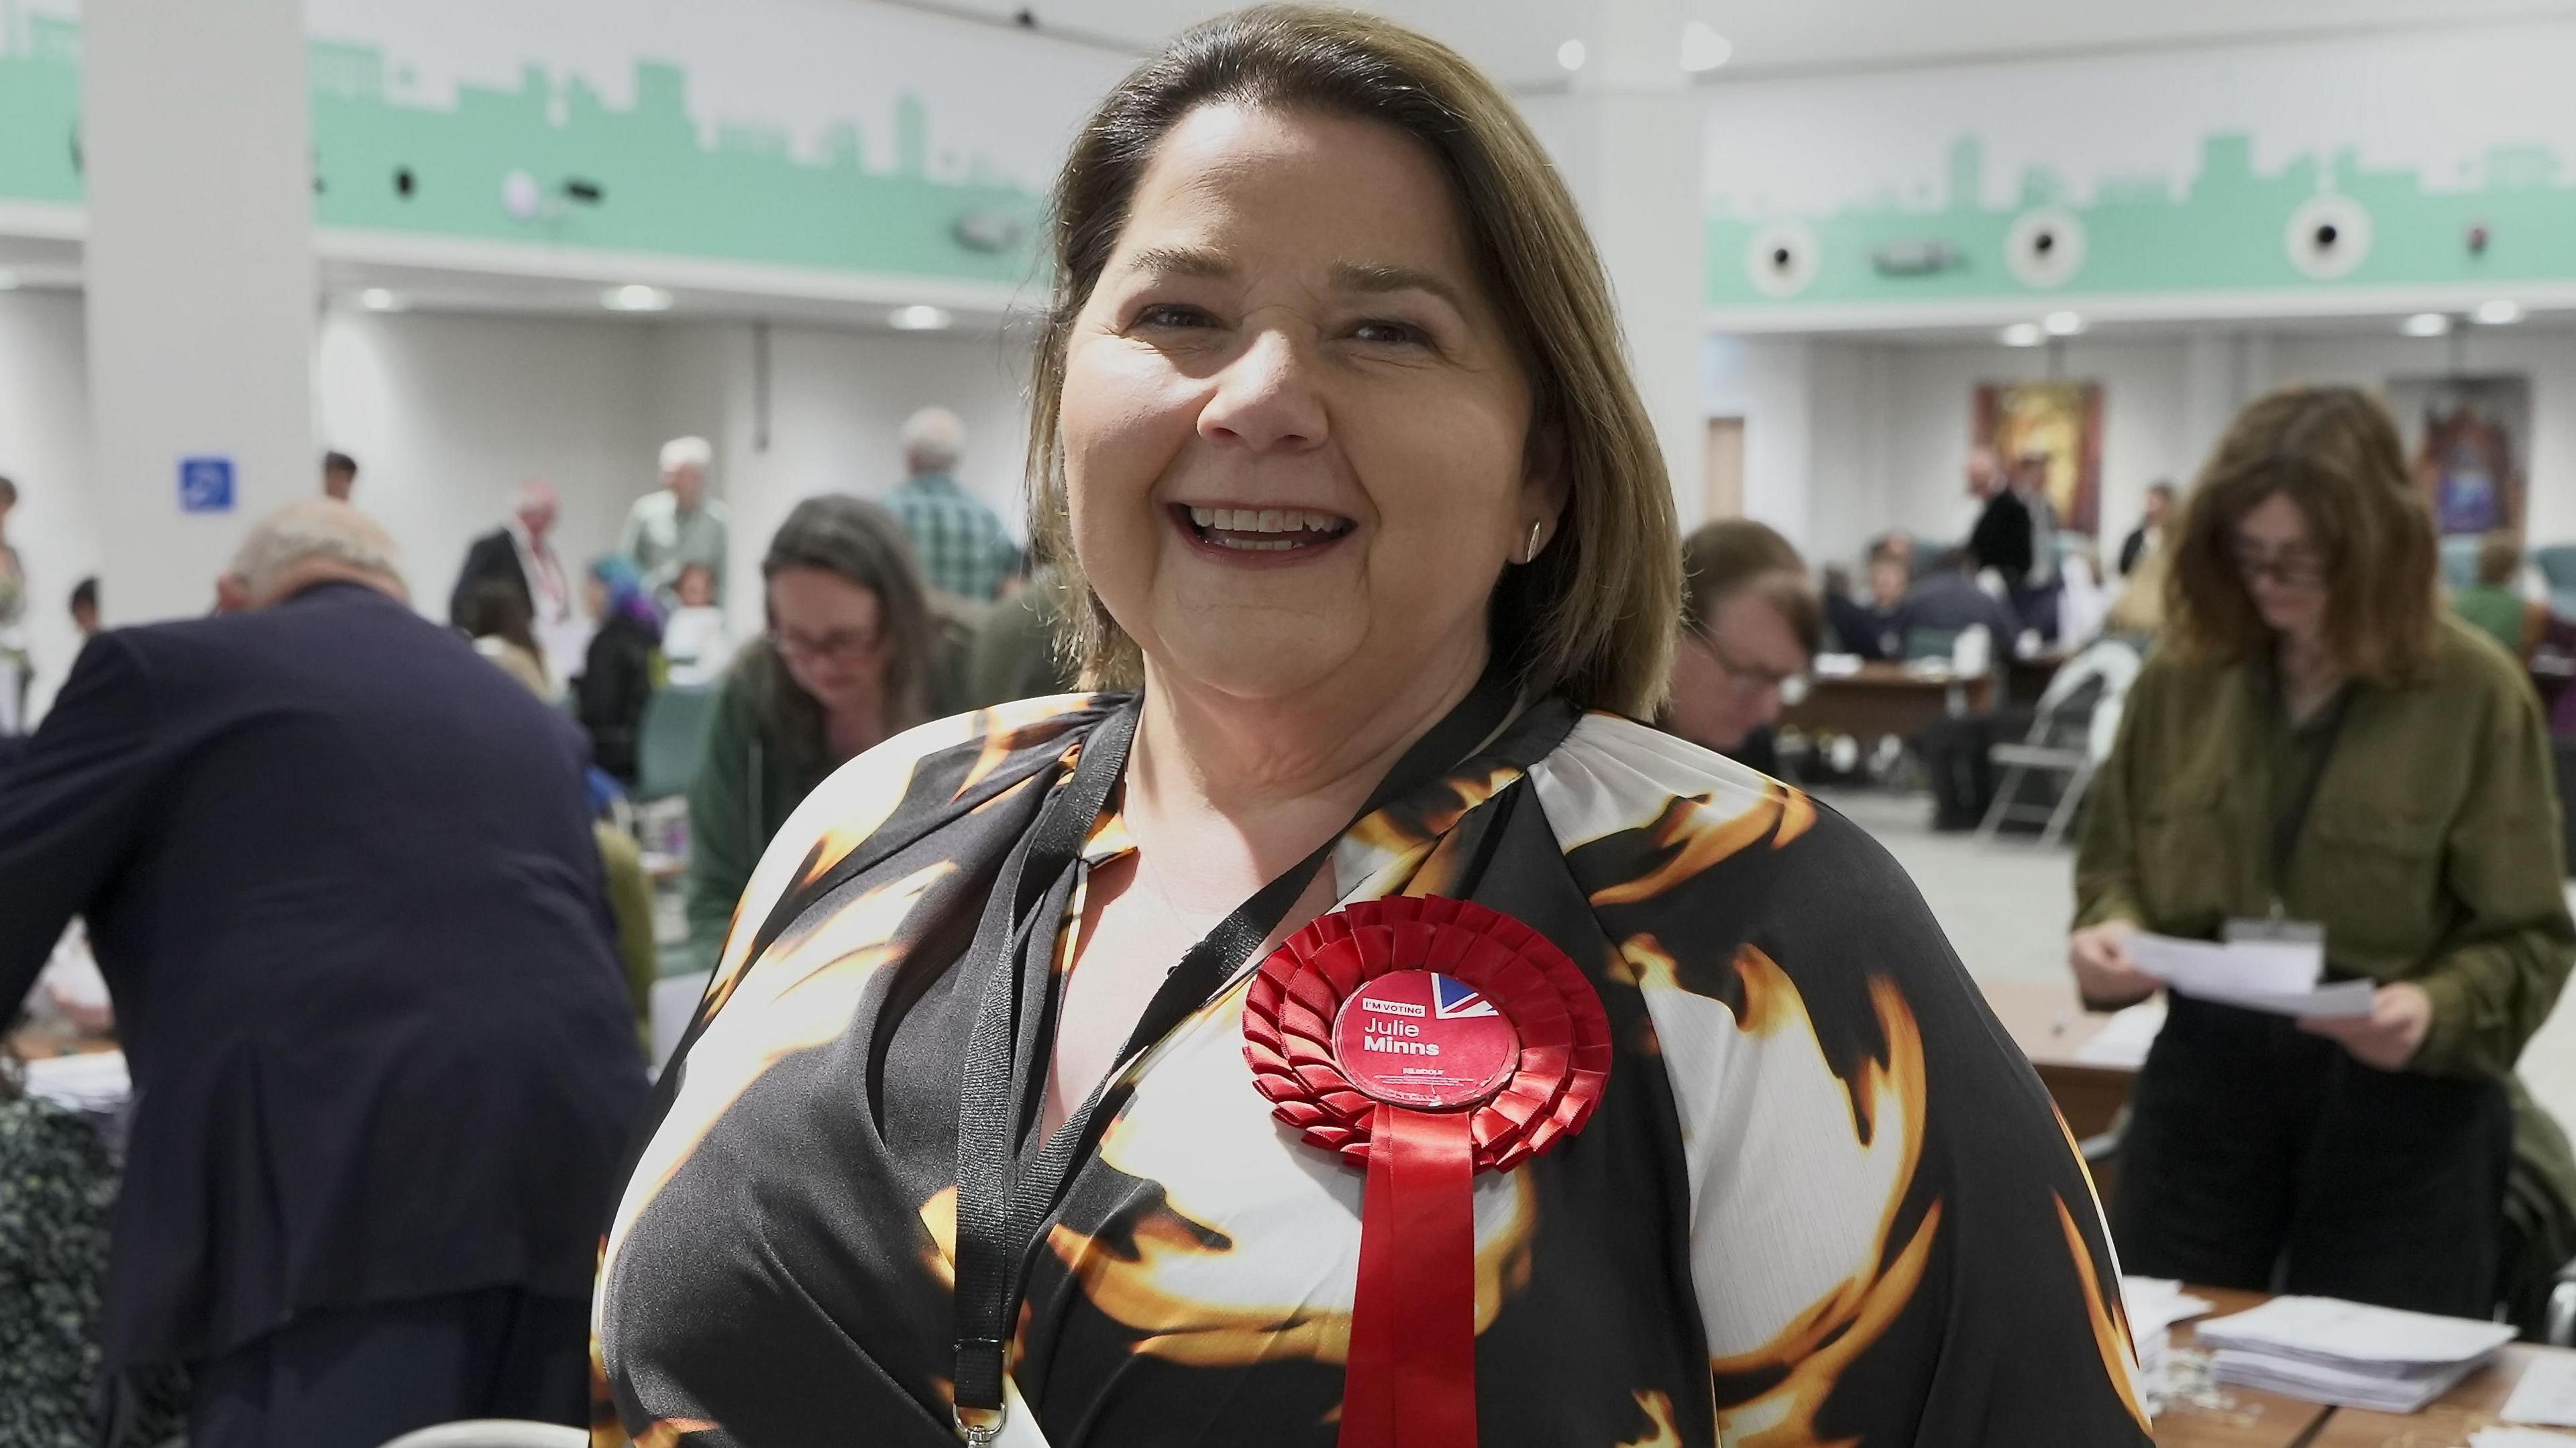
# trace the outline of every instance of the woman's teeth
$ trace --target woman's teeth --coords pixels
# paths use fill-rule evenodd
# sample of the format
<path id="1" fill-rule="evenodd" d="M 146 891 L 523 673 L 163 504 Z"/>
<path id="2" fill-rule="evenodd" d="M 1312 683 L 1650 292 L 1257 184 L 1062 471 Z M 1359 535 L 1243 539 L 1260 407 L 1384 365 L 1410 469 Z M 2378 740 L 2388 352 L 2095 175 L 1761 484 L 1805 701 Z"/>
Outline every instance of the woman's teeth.
<path id="1" fill-rule="evenodd" d="M 1229 548 L 1250 551 L 1284 551 L 1340 534 L 1352 526 L 1349 520 L 1336 515 L 1300 509 L 1233 509 L 1191 506 L 1190 519 L 1208 541 Z M 1245 537 L 1225 535 L 1271 535 Z"/>

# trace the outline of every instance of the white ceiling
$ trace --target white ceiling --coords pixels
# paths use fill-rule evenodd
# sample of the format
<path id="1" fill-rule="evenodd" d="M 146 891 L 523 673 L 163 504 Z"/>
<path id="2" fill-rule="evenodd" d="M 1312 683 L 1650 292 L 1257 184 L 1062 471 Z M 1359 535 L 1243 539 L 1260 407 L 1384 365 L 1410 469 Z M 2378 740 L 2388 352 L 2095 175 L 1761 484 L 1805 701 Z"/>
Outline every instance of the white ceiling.
<path id="1" fill-rule="evenodd" d="M 2214 40 L 2319 35 L 2374 28 L 2576 14 L 2576 0 L 2055 0 L 1635 0 L 1674 4 L 1683 15 L 1705 20 L 1734 43 L 1734 61 L 1713 76 L 1843 70 L 2025 55 L 2110 50 Z M 1565 80 L 1553 57 L 1563 40 L 1593 35 L 1610 0 L 1358 0 L 1362 5 L 1446 40 L 1509 85 L 1546 88 Z M 1206 0 L 891 0 L 916 8 L 977 16 L 1005 23 L 1026 8 L 1045 29 L 1141 53 L 1178 30 L 1235 6 Z"/>

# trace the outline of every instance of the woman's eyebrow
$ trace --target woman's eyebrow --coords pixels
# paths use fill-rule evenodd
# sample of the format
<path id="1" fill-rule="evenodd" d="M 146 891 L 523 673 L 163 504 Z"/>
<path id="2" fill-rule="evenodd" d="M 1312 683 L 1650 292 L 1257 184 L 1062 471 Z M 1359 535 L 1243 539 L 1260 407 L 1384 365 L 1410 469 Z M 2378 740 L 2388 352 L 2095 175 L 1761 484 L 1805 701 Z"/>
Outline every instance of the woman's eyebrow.
<path id="1" fill-rule="evenodd" d="M 1460 290 L 1445 280 L 1431 273 L 1412 268 L 1390 264 L 1340 263 L 1331 268 L 1335 287 L 1345 291 L 1378 294 L 1409 290 L 1425 291 L 1441 299 L 1463 315 L 1470 311 Z"/>
<path id="2" fill-rule="evenodd" d="M 1122 269 L 1132 273 L 1149 273 L 1170 276 L 1222 279 L 1231 278 L 1236 270 L 1233 261 L 1221 252 L 1206 248 L 1179 246 L 1157 246 L 1141 250 L 1130 257 Z"/>

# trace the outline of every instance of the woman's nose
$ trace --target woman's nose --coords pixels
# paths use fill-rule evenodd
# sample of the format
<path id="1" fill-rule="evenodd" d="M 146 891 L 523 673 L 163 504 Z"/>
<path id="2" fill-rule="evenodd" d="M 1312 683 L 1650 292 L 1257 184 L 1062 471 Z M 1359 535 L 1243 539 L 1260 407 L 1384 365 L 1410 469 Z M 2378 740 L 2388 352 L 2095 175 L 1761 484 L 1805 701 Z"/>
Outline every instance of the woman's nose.
<path id="1" fill-rule="evenodd" d="M 1198 432 L 1208 440 L 1238 443 L 1257 451 L 1306 449 L 1322 443 L 1327 433 L 1325 410 L 1313 376 L 1314 360 L 1282 331 L 1266 330 L 1257 334 L 1217 375 L 1215 391 L 1202 410 Z"/>

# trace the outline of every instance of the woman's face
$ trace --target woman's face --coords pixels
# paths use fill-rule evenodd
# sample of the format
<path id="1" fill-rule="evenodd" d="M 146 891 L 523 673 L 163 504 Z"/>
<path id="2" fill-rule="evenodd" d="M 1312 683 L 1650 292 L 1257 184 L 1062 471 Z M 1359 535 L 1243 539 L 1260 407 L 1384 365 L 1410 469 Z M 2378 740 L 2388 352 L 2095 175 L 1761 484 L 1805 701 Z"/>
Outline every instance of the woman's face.
<path id="1" fill-rule="evenodd" d="M 2237 522 L 2232 541 L 2238 572 L 2266 626 L 2296 641 L 2313 641 L 2321 636 L 2328 602 L 2324 560 L 2304 511 L 2284 492 L 2274 491 Z"/>
<path id="2" fill-rule="evenodd" d="M 838 573 L 819 568 L 795 567 L 781 570 L 767 581 L 771 638 L 795 683 L 829 710 L 880 699 L 883 671 L 883 610 L 879 596 Z"/>
<path id="3" fill-rule="evenodd" d="M 1061 417 L 1075 546 L 1095 590 L 1158 671 L 1242 698 L 1275 698 L 1325 684 L 1380 693 L 1453 657 L 1467 668 L 1482 654 L 1487 596 L 1536 523 L 1553 533 L 1564 485 L 1530 470 L 1531 388 L 1476 277 L 1450 192 L 1431 156 L 1401 132 L 1370 122 L 1226 104 L 1197 109 L 1166 134 L 1135 192 L 1126 226 L 1069 340 Z"/>
<path id="4" fill-rule="evenodd" d="M 593 619 L 606 620 L 610 605 L 610 593 L 605 583 L 595 575 L 586 575 L 584 582 L 585 603 L 589 614 Z"/>

